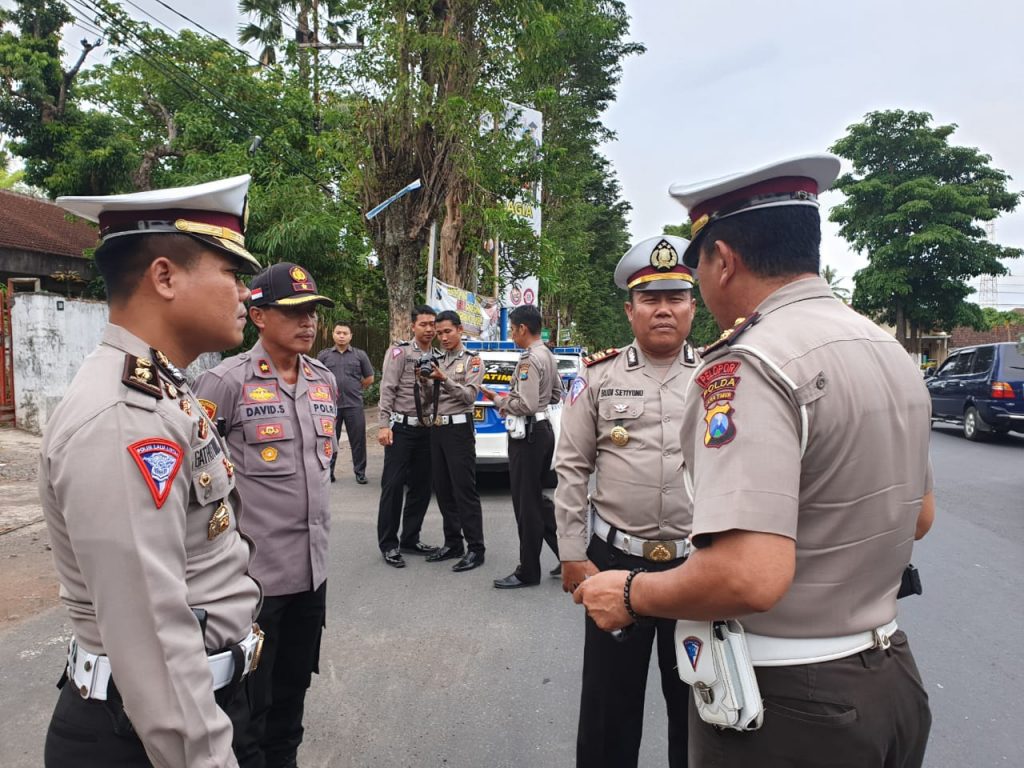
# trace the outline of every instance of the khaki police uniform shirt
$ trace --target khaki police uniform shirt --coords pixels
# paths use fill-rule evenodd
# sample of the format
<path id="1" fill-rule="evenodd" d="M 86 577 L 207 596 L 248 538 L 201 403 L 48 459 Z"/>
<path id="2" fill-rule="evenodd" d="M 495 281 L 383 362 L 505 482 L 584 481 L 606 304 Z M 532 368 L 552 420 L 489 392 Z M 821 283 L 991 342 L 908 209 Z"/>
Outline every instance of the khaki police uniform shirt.
<path id="1" fill-rule="evenodd" d="M 496 406 L 509 414 L 521 416 L 531 416 L 553 404 L 561 402 L 562 389 L 556 360 L 551 352 L 541 340 L 537 340 L 523 351 L 515 369 L 509 393 L 504 395 L 498 395 L 495 401 Z"/>
<path id="2" fill-rule="evenodd" d="M 718 345 L 709 346 L 688 395 L 682 447 L 694 486 L 693 539 L 700 545 L 705 535 L 735 529 L 782 535 L 796 541 L 796 569 L 793 583 L 781 601 L 766 613 L 739 617 L 749 632 L 778 637 L 833 637 L 869 630 L 886 624 L 896 616 L 896 597 L 903 569 L 909 561 L 922 497 L 932 488 L 928 457 L 930 402 L 919 370 L 894 338 L 834 298 L 824 279 L 810 278 L 787 284 L 767 297 L 757 308 L 760 319 Z"/>
<path id="3" fill-rule="evenodd" d="M 330 530 L 329 483 L 330 460 L 337 448 L 335 435 L 336 395 L 334 375 L 316 359 L 300 355 L 297 383 L 289 386 L 277 372 L 260 342 L 247 352 L 228 359 L 197 378 L 196 391 L 216 417 L 225 419 L 227 440 L 236 462 L 242 506 L 240 513 L 243 529 L 257 543 L 252 572 L 259 578 L 267 595 L 285 595 L 316 589 L 327 579 L 328 542 Z"/>
<path id="4" fill-rule="evenodd" d="M 561 560 L 587 560 L 588 477 L 596 471 L 596 487 L 590 499 L 600 517 L 623 533 L 651 540 L 685 539 L 690 534 L 691 500 L 681 472 L 681 431 L 685 398 L 700 358 L 687 342 L 668 370 L 652 368 L 635 341 L 612 358 L 600 360 L 584 368 L 571 385 L 563 410 L 555 466 L 558 477 L 555 502 L 559 549 Z M 618 426 L 628 431 L 626 445 L 616 445 L 610 433 Z"/>
<path id="5" fill-rule="evenodd" d="M 447 378 L 440 382 L 437 415 L 447 415 L 471 413 L 482 383 L 484 372 L 481 358 L 469 352 L 461 344 L 458 348 L 445 354 L 436 362 Z M 432 413 L 434 380 L 428 380 L 427 386 L 422 387 L 424 394 L 424 415 Z"/>
<path id="6" fill-rule="evenodd" d="M 81 648 L 107 657 L 126 711 L 153 764 L 185 768 L 237 766 L 231 750 L 232 726 L 215 702 L 207 654 L 245 639 L 259 610 L 260 586 L 247 574 L 251 546 L 237 531 L 233 469 L 222 442 L 186 383 L 178 384 L 158 366 L 147 344 L 121 327 L 108 324 L 99 347 L 87 357 L 48 424 L 41 451 L 40 494 L 64 604 Z M 208 611 L 205 642 L 192 607 Z M 145 392 L 122 383 L 130 375 Z"/>
<path id="7" fill-rule="evenodd" d="M 415 341 L 398 343 L 389 348 L 383 361 L 379 405 L 379 426 L 390 428 L 393 414 L 400 414 L 416 417 L 417 413 L 415 394 L 416 375 L 415 371 L 416 363 L 423 355 L 431 354 L 433 350 L 429 346 L 424 350 L 418 347 Z M 421 382 L 420 389 L 427 389 Z M 427 417 L 428 413 L 424 410 L 423 415 Z"/>

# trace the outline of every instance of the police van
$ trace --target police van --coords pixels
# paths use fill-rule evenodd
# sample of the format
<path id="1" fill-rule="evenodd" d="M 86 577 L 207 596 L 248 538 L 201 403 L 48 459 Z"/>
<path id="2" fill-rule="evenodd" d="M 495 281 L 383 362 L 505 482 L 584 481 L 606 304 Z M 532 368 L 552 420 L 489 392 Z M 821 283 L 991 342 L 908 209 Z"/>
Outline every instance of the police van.
<path id="1" fill-rule="evenodd" d="M 474 406 L 473 417 L 476 440 L 476 462 L 478 470 L 506 470 L 508 462 L 507 443 L 507 434 L 504 423 L 493 403 L 480 394 Z M 490 341 L 464 340 L 464 345 L 471 353 L 480 357 L 484 370 L 483 385 L 501 394 L 509 390 L 521 352 L 512 341 Z M 563 395 L 581 368 L 584 351 L 579 347 L 558 347 L 553 349 L 563 387 Z M 561 404 L 550 406 L 551 421 L 557 443 L 560 432 Z"/>

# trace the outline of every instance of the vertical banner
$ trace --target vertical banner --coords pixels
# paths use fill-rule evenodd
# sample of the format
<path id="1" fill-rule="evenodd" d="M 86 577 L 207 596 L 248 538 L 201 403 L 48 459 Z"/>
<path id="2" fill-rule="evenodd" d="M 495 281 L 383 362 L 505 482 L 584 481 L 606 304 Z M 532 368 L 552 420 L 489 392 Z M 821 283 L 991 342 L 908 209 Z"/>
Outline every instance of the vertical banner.
<path id="1" fill-rule="evenodd" d="M 435 278 L 432 282 L 430 293 L 430 305 L 438 311 L 453 310 L 458 313 L 462 321 L 464 333 L 469 336 L 486 340 L 498 339 L 499 327 L 499 308 L 495 298 L 478 296 L 471 292 L 443 283 Z"/>
<path id="2" fill-rule="evenodd" d="M 543 138 L 543 114 L 537 110 L 505 100 L 506 108 L 505 120 L 507 129 L 514 140 L 527 144 L 524 150 L 526 160 L 535 161 L 539 159 Z M 541 180 L 525 183 L 516 198 L 506 201 L 505 208 L 516 216 L 530 222 L 535 235 L 540 238 L 542 221 L 541 198 Z"/>

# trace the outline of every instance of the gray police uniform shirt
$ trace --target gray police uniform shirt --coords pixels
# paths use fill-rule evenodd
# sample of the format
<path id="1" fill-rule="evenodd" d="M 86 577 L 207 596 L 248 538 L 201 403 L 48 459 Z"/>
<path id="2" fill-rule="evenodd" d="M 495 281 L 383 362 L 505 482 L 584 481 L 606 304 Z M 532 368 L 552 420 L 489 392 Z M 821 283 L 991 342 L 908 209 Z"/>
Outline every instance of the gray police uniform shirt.
<path id="1" fill-rule="evenodd" d="M 776 290 L 757 307 L 758 319 L 704 350 L 704 364 L 690 385 L 683 431 L 683 451 L 694 493 L 693 540 L 700 545 L 704 535 L 736 529 L 786 536 L 796 541 L 796 570 L 792 585 L 781 601 L 765 613 L 738 617 L 749 632 L 778 637 L 834 637 L 870 630 L 890 622 L 896 615 L 896 597 L 904 567 L 908 564 L 923 496 L 932 488 L 929 463 L 930 401 L 918 368 L 893 337 L 836 299 L 825 281 L 816 277 L 796 281 Z"/>
<path id="2" fill-rule="evenodd" d="M 227 440 L 236 462 L 242 507 L 239 514 L 244 531 L 257 543 L 252 572 L 259 578 L 267 595 L 285 595 L 316 589 L 326 580 L 328 544 L 330 530 L 329 487 L 330 460 L 337 448 L 335 435 L 336 399 L 334 375 L 314 358 L 299 356 L 297 385 L 288 386 L 275 370 L 260 341 L 250 351 L 227 359 L 198 377 L 195 387 L 207 410 L 212 409 L 216 418 L 225 418 Z"/>
<path id="3" fill-rule="evenodd" d="M 337 382 L 338 408 L 363 408 L 363 392 L 362 381 L 367 377 L 372 376 L 374 372 L 367 354 L 362 350 L 349 346 L 342 354 L 335 346 L 322 350 L 316 358 L 333 373 Z"/>
<path id="4" fill-rule="evenodd" d="M 247 574 L 251 545 L 237 531 L 235 477 L 226 448 L 186 383 L 177 384 L 160 369 L 147 344 L 120 326 L 107 325 L 100 346 L 87 357 L 48 424 L 42 446 L 39 480 L 41 500 L 60 584 L 60 598 L 68 610 L 79 645 L 87 651 L 107 656 L 126 710 L 153 764 L 164 766 L 234 766 L 231 722 L 215 702 L 207 654 L 245 639 L 260 608 L 260 586 Z M 201 608 L 209 612 L 205 640 L 191 608 Z"/>
<path id="5" fill-rule="evenodd" d="M 447 378 L 439 385 L 437 415 L 447 415 L 471 413 L 483 380 L 484 371 L 481 359 L 467 350 L 461 344 L 458 348 L 446 353 L 436 361 Z M 424 408 L 433 408 L 433 389 L 434 383 L 431 379 L 427 386 L 423 388 L 423 396 Z"/>
<path id="6" fill-rule="evenodd" d="M 498 395 L 495 401 L 496 406 L 512 415 L 530 416 L 545 409 L 548 405 L 560 402 L 562 394 L 562 389 L 556 360 L 551 352 L 541 340 L 537 340 L 523 351 L 515 369 L 509 393 L 505 395 Z"/>
<path id="7" fill-rule="evenodd" d="M 393 414 L 417 417 L 415 393 L 416 373 L 416 362 L 424 355 L 432 354 L 433 348 L 428 346 L 424 351 L 414 341 L 398 343 L 389 348 L 383 361 L 379 405 L 379 427 L 390 427 Z M 424 410 L 424 418 L 429 414 Z"/>
<path id="8" fill-rule="evenodd" d="M 686 395 L 700 359 L 688 342 L 668 369 L 653 369 L 635 341 L 627 347 L 593 356 L 571 385 L 563 410 L 555 465 L 558 481 L 555 498 L 559 551 L 562 560 L 587 560 L 588 481 L 594 471 L 596 486 L 590 498 L 599 516 L 623 533 L 650 540 L 684 539 L 690 534 L 691 500 L 681 470 L 681 430 Z M 617 427 L 625 429 L 629 436 L 625 445 L 615 445 L 611 431 Z"/>

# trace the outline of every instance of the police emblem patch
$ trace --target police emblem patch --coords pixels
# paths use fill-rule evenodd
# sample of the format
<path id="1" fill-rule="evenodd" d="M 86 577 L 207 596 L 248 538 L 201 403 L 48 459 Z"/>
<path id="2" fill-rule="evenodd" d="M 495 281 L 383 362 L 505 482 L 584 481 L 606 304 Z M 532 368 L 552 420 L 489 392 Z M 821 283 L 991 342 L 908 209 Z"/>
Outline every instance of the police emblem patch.
<path id="1" fill-rule="evenodd" d="M 736 374 L 742 364 L 738 361 L 726 361 L 718 363 L 713 363 L 703 370 L 694 380 L 701 389 L 705 411 L 706 432 L 704 438 L 704 446 L 710 448 L 719 448 L 731 442 L 736 436 L 735 410 L 732 406 L 741 377 Z"/>
<path id="2" fill-rule="evenodd" d="M 524 364 L 519 367 L 518 374 L 518 378 L 522 381 L 528 380 L 529 368 L 529 364 Z"/>
<path id="3" fill-rule="evenodd" d="M 333 419 L 325 417 L 320 417 L 321 430 L 325 434 L 330 435 L 334 435 L 334 423 Z"/>
<path id="4" fill-rule="evenodd" d="M 214 420 L 218 409 L 217 404 L 207 399 L 199 399 L 198 401 L 201 406 L 210 420 Z"/>
<path id="5" fill-rule="evenodd" d="M 587 382 L 582 377 L 578 376 L 573 381 L 571 386 L 569 395 L 570 405 L 574 404 L 575 402 L 587 387 Z"/>
<path id="6" fill-rule="evenodd" d="M 183 451 L 176 443 L 162 438 L 153 437 L 131 444 L 127 449 L 140 470 L 154 499 L 157 509 L 161 508 L 168 496 L 174 479 L 182 463 Z"/>
<path id="7" fill-rule="evenodd" d="M 397 347 L 396 347 L 392 349 L 391 356 L 392 358 L 396 358 L 400 356 L 401 354 L 401 349 Z"/>
<path id="8" fill-rule="evenodd" d="M 260 451 L 261 458 L 266 462 L 274 462 L 278 457 L 278 450 L 272 446 L 268 446 Z"/>
<path id="9" fill-rule="evenodd" d="M 694 636 L 688 636 L 682 641 L 682 645 L 689 661 L 694 671 L 696 670 L 703 647 L 703 642 L 698 638 Z"/>

